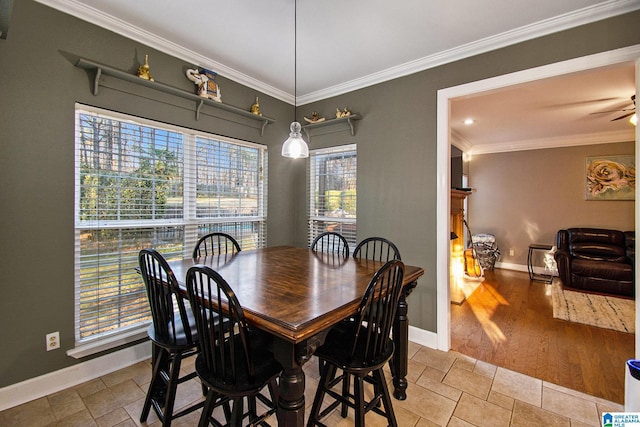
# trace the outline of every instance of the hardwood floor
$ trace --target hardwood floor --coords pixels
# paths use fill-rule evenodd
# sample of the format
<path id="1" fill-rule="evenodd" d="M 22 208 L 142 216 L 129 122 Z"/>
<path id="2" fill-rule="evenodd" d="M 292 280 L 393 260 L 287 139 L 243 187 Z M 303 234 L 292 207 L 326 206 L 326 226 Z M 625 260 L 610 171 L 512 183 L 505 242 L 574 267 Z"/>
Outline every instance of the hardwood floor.
<path id="1" fill-rule="evenodd" d="M 461 305 L 451 304 L 451 346 L 453 350 L 480 360 L 575 390 L 618 403 L 624 403 L 625 362 L 634 357 L 634 347 L 635 335 L 561 320 L 553 319 L 551 297 L 544 283 L 530 281 L 527 273 L 508 270 L 497 269 L 485 272 L 485 279 L 475 292 Z"/>

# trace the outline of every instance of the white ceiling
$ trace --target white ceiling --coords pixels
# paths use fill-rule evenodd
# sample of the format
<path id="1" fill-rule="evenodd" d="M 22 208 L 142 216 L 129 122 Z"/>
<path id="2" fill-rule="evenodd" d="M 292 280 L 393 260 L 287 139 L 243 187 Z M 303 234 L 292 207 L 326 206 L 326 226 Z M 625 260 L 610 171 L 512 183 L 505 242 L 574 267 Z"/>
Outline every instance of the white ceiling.
<path id="1" fill-rule="evenodd" d="M 635 94 L 635 64 L 631 61 L 610 66 L 548 78 L 452 100 L 450 122 L 453 144 L 467 153 L 474 154 L 575 145 L 629 141 L 633 140 L 635 129 L 628 118 L 613 120 L 632 112 L 634 104 L 630 97 Z M 475 122 L 470 125 L 463 124 L 466 118 L 472 118 Z"/>
<path id="2" fill-rule="evenodd" d="M 392 2 L 381 0 L 237 0 L 233 1 L 193 0 L 186 2 L 166 0 L 36 0 L 42 3 L 111 30 L 196 65 L 216 71 L 223 76 L 290 103 L 304 104 L 532 38 L 639 9 L 640 0 L 458 0 L 454 1 L 396 0 Z M 453 113 L 477 115 L 477 126 L 463 129 L 456 126 L 452 117 L 452 126 L 462 139 L 470 144 L 514 138 L 522 140 L 546 137 L 540 129 L 551 128 L 550 121 L 564 113 L 578 110 L 584 123 L 591 122 L 584 116 L 589 112 L 622 106 L 633 91 L 633 74 L 628 67 L 622 80 L 607 77 L 583 80 L 590 88 L 560 94 L 558 90 L 573 86 L 565 83 L 550 87 L 553 96 L 538 98 L 543 88 L 523 87 L 513 99 L 511 92 L 495 93 L 489 98 L 476 97 L 459 101 Z M 504 123 L 530 123 L 513 115 L 519 112 L 532 117 L 530 108 L 544 112 L 531 128 L 539 131 L 528 136 L 515 135 Z M 563 116 L 561 124 L 580 122 L 580 117 Z M 582 103 L 580 108 L 559 107 L 572 103 Z M 489 112 L 495 115 L 492 121 L 485 119 Z"/>

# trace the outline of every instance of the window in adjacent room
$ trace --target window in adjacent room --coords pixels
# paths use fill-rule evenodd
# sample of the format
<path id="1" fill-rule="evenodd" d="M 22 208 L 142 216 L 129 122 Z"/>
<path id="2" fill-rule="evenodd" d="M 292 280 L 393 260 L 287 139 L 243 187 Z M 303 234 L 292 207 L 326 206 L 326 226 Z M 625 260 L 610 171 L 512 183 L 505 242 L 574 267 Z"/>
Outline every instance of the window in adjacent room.
<path id="1" fill-rule="evenodd" d="M 356 244 L 356 200 L 357 178 L 357 155 L 356 144 L 314 150 L 310 152 L 309 184 L 309 244 L 319 234 L 325 231 L 334 231 L 343 235 L 347 240 L 352 251 Z"/>
<path id="2" fill-rule="evenodd" d="M 265 146 L 204 133 L 85 106 L 77 104 L 76 108 L 75 237 L 75 334 L 76 348 L 69 353 L 77 358 L 143 337 L 150 316 L 144 283 L 136 271 L 138 251 L 148 247 L 156 248 L 169 260 L 189 257 L 198 238 L 209 232 L 222 231 L 235 237 L 244 250 L 266 246 L 267 151 Z"/>

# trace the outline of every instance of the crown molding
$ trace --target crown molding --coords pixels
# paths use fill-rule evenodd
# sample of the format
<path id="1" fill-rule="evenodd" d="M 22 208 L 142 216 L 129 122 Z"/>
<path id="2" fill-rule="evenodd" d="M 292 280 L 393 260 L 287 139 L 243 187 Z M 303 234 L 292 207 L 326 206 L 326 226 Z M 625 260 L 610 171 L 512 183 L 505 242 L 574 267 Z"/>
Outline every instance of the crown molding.
<path id="1" fill-rule="evenodd" d="M 178 44 L 136 27 L 116 17 L 104 13 L 92 7 L 86 5 L 76 0 L 34 0 L 40 3 L 113 32 L 167 54 L 197 66 L 214 70 L 221 75 L 243 85 L 260 91 L 266 94 L 290 104 L 294 103 L 293 95 L 265 83 Z"/>
<path id="2" fill-rule="evenodd" d="M 299 96 L 295 102 L 298 106 L 321 100 L 401 77 L 521 42 L 640 9 L 640 2 L 633 0 L 610 0 L 605 2 L 482 39 L 393 67 L 359 78 L 310 93 Z M 121 35 L 192 64 L 215 70 L 224 77 L 288 103 L 294 105 L 294 95 L 267 84 L 241 72 L 175 43 L 133 26 L 124 21 L 86 5 L 77 0 L 34 0 L 40 3 Z"/>
<path id="3" fill-rule="evenodd" d="M 465 153 L 471 153 L 473 148 L 473 144 L 468 140 L 461 135 L 457 130 L 451 129 L 451 145 L 453 145 Z"/>
<path id="4" fill-rule="evenodd" d="M 471 155 L 492 154 L 498 153 L 530 150 L 569 147 L 600 144 L 625 142 L 634 141 L 635 137 L 633 128 L 628 130 L 604 132 L 589 134 L 581 134 L 568 136 L 547 138 L 505 142 L 473 145 L 467 153 Z"/>
<path id="5" fill-rule="evenodd" d="M 605 2 L 545 20 L 463 45 L 393 67 L 347 82 L 297 97 L 299 106 L 346 93 L 376 84 L 412 74 L 432 68 L 525 41 L 623 14 L 640 9 L 640 2 L 633 0 L 610 0 Z"/>

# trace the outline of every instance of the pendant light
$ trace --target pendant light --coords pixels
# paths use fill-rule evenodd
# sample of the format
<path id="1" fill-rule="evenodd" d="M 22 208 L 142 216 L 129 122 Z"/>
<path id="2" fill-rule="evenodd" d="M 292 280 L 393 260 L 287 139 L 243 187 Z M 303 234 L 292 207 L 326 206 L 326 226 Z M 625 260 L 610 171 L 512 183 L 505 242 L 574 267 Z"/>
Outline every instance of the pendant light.
<path id="1" fill-rule="evenodd" d="M 290 133 L 288 138 L 284 143 L 282 147 L 282 156 L 292 158 L 307 158 L 309 155 L 309 149 L 301 134 L 301 127 L 300 123 L 296 121 L 297 99 L 297 0 L 294 0 L 294 119 L 290 126 Z"/>

